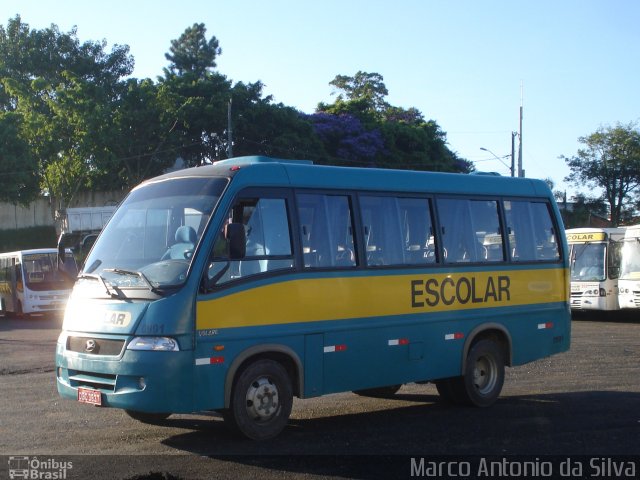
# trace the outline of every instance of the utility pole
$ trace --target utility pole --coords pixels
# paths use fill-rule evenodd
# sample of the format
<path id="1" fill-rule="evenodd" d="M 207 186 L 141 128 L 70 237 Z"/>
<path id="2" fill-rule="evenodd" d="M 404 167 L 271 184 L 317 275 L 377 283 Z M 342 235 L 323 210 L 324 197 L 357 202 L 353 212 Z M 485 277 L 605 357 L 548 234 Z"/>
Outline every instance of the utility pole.
<path id="1" fill-rule="evenodd" d="M 519 141 L 518 164 L 518 177 L 524 177 L 524 171 L 522 167 L 522 134 L 523 112 L 523 84 L 521 81 L 521 101 L 519 114 Z"/>
<path id="2" fill-rule="evenodd" d="M 511 151 L 511 176 L 514 177 L 515 173 L 515 137 L 519 134 L 516 132 L 512 132 Z"/>
<path id="3" fill-rule="evenodd" d="M 228 158 L 232 158 L 233 156 L 232 141 L 232 130 L 231 115 L 232 103 L 232 99 L 229 99 L 228 108 L 228 128 L 227 126 L 228 139 L 227 152 Z"/>

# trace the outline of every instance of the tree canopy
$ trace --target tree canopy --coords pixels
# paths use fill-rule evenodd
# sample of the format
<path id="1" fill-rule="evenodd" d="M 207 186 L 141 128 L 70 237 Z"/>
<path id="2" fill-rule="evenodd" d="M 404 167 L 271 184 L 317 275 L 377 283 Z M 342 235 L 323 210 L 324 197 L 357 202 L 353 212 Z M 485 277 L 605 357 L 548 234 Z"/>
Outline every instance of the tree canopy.
<path id="1" fill-rule="evenodd" d="M 0 178 L 0 189 L 5 190 L 17 181 L 24 185 L 19 196 L 12 198 L 14 202 L 28 203 L 39 191 L 23 181 L 26 171 L 39 183 L 40 190 L 48 192 L 63 208 L 80 188 L 90 188 L 96 162 L 108 151 L 110 139 L 105 135 L 112 120 L 113 104 L 121 90 L 121 78 L 132 73 L 133 63 L 128 47 L 114 46 L 110 52 L 106 52 L 106 42 L 80 42 L 74 29 L 64 34 L 54 25 L 42 30 L 33 30 L 17 16 L 9 20 L 6 28 L 0 26 L 0 111 L 5 123 L 12 125 L 16 134 L 7 144 L 19 149 L 22 168 Z M 2 165 L 6 166 L 16 161 L 5 148 L 2 152 Z"/>
<path id="2" fill-rule="evenodd" d="M 602 189 L 601 199 L 608 205 L 611 223 L 617 225 L 631 215 L 633 207 L 632 200 L 640 185 L 640 133 L 634 123 L 626 125 L 619 124 L 614 127 L 601 127 L 595 132 L 585 137 L 580 137 L 578 141 L 586 147 L 578 150 L 577 155 L 570 157 L 562 156 L 571 171 L 565 180 L 579 187 L 587 186 L 592 189 Z M 586 197 L 587 201 L 597 200 L 597 197 Z"/>
<path id="3" fill-rule="evenodd" d="M 445 134 L 434 120 L 425 120 L 423 114 L 414 107 L 407 109 L 389 104 L 386 100 L 388 93 L 382 74 L 358 71 L 353 77 L 338 75 L 329 83 L 340 91 L 333 104 L 319 103 L 316 114 L 310 116 L 318 134 L 323 140 L 329 154 L 341 163 L 364 166 L 406 169 L 429 170 L 467 173 L 475 169 L 471 163 L 460 158 L 448 148 Z M 337 161 L 332 158 L 328 162 Z"/>
<path id="4" fill-rule="evenodd" d="M 197 78 L 202 77 L 216 67 L 216 59 L 222 52 L 217 39 L 213 35 L 208 41 L 206 38 L 206 26 L 202 23 L 195 23 L 194 25 L 186 29 L 177 40 L 171 40 L 170 52 L 165 54 L 165 58 L 170 61 L 170 65 L 165 71 L 165 75 L 175 74 L 180 76 L 190 74 Z"/>
<path id="5" fill-rule="evenodd" d="M 307 115 L 289 106 L 274 103 L 261 82 L 234 82 L 216 69 L 222 50 L 216 36 L 207 36 L 205 24 L 195 23 L 169 44 L 163 75 L 154 80 L 131 78 L 134 61 L 127 46 L 114 45 L 108 50 L 106 41 L 79 41 L 75 28 L 63 33 L 54 25 L 41 30 L 32 29 L 17 15 L 0 29 L 0 200 L 27 204 L 42 191 L 51 197 L 54 210 L 64 209 L 80 189 L 129 189 L 143 180 L 159 174 L 175 165 L 197 166 L 227 157 L 253 154 L 310 159 L 317 163 L 467 172 L 474 168 L 448 148 L 445 134 L 434 120 L 426 120 L 420 110 L 389 105 L 383 75 L 359 71 L 354 76 L 338 75 L 329 83 L 339 92 L 333 104 L 319 104 L 316 112 Z"/>

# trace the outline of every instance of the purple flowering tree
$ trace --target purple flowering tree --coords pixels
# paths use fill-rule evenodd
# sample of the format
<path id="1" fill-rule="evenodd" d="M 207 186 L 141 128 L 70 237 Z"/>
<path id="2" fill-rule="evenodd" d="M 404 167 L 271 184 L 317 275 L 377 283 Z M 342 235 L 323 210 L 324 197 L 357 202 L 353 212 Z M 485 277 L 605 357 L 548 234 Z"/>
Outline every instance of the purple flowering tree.
<path id="1" fill-rule="evenodd" d="M 343 163 L 358 166 L 376 166 L 376 159 L 385 152 L 384 140 L 379 129 L 367 130 L 359 118 L 350 114 L 333 114 L 322 112 L 318 112 L 307 117 L 311 122 L 317 135 L 323 143 L 327 152 L 332 158 L 328 159 L 330 163 L 335 164 Z"/>

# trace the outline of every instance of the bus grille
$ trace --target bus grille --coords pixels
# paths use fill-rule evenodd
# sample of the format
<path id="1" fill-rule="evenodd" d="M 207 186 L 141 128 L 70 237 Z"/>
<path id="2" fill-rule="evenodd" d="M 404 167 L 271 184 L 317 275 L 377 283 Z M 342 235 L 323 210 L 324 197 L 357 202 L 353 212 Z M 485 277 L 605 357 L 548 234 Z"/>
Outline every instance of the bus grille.
<path id="1" fill-rule="evenodd" d="M 107 392 L 114 392 L 116 383 L 116 375 L 110 374 L 104 374 L 92 372 L 77 371 L 69 370 L 69 381 L 71 386 L 75 388 L 82 387 L 100 390 Z"/>
<path id="2" fill-rule="evenodd" d="M 576 293 L 571 293 L 571 307 L 574 308 L 581 308 L 582 306 L 582 294 L 583 293 L 580 292 Z"/>
<path id="3" fill-rule="evenodd" d="M 633 299 L 636 307 L 639 308 L 640 308 L 640 291 L 633 291 Z"/>
<path id="4" fill-rule="evenodd" d="M 121 353 L 125 343 L 124 340 L 120 340 L 86 337 L 68 337 L 66 349 L 70 351 L 92 355 L 98 355 L 117 356 Z"/>

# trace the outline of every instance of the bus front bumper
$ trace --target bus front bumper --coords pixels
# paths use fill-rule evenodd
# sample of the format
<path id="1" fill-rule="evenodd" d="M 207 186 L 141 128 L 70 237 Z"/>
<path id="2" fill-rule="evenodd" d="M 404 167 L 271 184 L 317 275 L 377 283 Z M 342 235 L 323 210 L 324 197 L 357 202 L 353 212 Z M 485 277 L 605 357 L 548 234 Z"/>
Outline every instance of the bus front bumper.
<path id="1" fill-rule="evenodd" d="M 80 400 L 79 389 L 93 393 L 93 398 L 99 398 L 99 406 L 112 407 L 151 413 L 188 413 L 194 411 L 194 401 L 192 375 L 194 363 L 193 351 L 162 352 L 154 351 L 137 351 L 125 350 L 121 357 L 103 358 L 89 358 L 90 356 L 66 351 L 63 345 L 58 344 L 56 356 L 56 380 L 58 391 L 61 397 L 74 400 Z"/>

